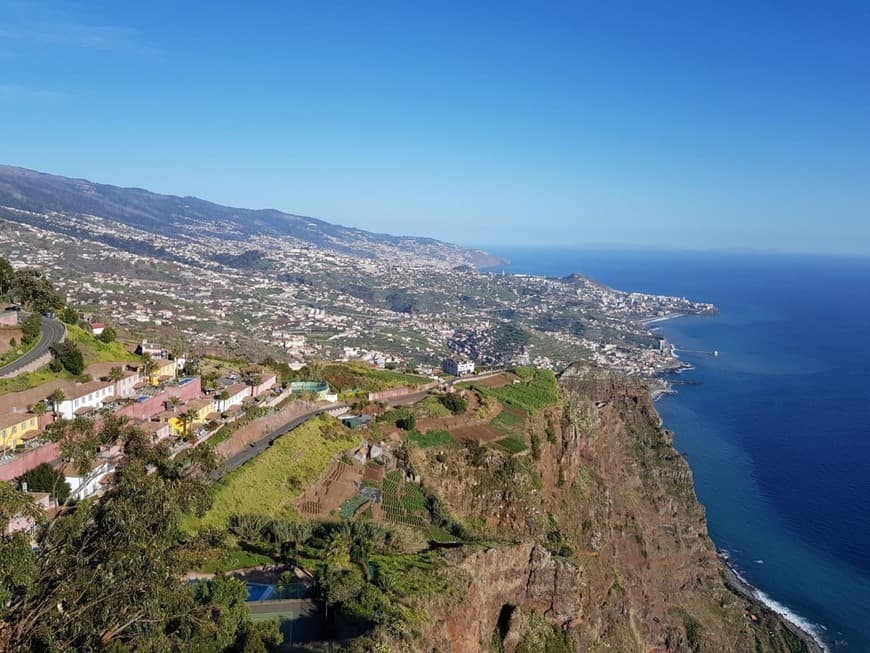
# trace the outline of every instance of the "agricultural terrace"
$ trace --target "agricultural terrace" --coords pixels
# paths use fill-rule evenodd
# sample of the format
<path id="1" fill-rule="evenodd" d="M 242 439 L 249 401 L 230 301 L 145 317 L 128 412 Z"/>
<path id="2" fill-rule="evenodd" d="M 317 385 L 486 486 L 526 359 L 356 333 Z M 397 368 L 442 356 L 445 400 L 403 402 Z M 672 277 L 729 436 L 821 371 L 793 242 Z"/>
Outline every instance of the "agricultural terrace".
<path id="1" fill-rule="evenodd" d="M 560 404 L 560 395 L 557 380 L 552 371 L 530 368 L 518 368 L 513 372 L 457 385 L 478 395 L 483 399 L 481 409 L 477 414 L 482 421 L 458 423 L 448 429 L 455 438 L 462 440 L 474 440 L 481 443 L 490 443 L 502 450 L 512 454 L 522 453 L 528 449 L 528 430 L 529 418 L 543 409 Z M 414 435 L 408 435 L 409 439 L 414 439 Z"/>
<path id="2" fill-rule="evenodd" d="M 209 526 L 225 527 L 231 514 L 253 514 L 267 517 L 298 518 L 294 503 L 304 490 L 317 480 L 336 456 L 359 444 L 359 436 L 345 427 L 337 420 L 324 414 L 308 421 L 276 440 L 271 447 L 222 479 L 217 485 L 213 505 L 203 517 L 197 519 L 191 518 L 186 526 L 193 529 Z"/>
<path id="3" fill-rule="evenodd" d="M 499 387 L 487 387 L 483 385 L 472 384 L 475 389 L 484 396 L 491 396 L 498 400 L 503 405 L 532 413 L 559 403 L 560 395 L 557 381 L 553 372 L 549 370 L 530 368 L 516 368 L 515 373 L 520 383 L 513 383 Z"/>

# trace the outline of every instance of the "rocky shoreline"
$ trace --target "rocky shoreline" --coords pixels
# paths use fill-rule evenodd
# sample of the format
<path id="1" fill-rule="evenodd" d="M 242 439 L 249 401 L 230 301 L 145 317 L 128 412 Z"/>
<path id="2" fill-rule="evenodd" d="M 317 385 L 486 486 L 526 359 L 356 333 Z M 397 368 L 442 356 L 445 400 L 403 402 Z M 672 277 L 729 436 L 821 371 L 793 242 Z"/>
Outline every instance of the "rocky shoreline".
<path id="1" fill-rule="evenodd" d="M 791 619 L 789 615 L 785 614 L 766 603 L 760 595 L 760 591 L 744 579 L 734 568 L 726 556 L 720 552 L 719 556 L 723 564 L 723 572 L 726 585 L 734 592 L 762 605 L 778 614 L 787 628 L 804 642 L 811 653 L 828 653 L 828 649 L 817 636 Z"/>

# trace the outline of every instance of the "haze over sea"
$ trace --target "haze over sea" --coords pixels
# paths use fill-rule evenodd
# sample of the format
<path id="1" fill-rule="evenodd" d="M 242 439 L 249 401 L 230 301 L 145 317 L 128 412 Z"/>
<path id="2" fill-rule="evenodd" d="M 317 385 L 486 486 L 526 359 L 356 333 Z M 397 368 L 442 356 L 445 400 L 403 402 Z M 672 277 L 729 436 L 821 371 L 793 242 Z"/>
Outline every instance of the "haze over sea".
<path id="1" fill-rule="evenodd" d="M 505 271 L 555 276 L 579 272 L 618 289 L 683 296 L 716 304 L 722 313 L 713 317 L 685 317 L 660 323 L 658 331 L 677 347 L 679 356 L 696 368 L 673 378 L 696 381 L 701 385 L 677 385 L 678 393 L 656 403 L 667 428 L 674 431 L 676 448 L 687 455 L 699 499 L 706 507 L 710 533 L 718 548 L 727 552 L 739 573 L 797 619 L 812 626 L 832 651 L 870 652 L 870 377 L 870 259 L 772 254 L 598 251 L 488 248 L 512 261 Z"/>

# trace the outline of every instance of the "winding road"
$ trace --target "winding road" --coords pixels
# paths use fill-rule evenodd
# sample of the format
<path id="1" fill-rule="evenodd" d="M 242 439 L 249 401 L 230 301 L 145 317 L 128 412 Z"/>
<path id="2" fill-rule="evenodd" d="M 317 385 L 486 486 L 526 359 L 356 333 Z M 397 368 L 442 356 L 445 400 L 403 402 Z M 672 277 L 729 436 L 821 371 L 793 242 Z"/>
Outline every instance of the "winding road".
<path id="1" fill-rule="evenodd" d="M 65 336 L 65 328 L 62 322 L 54 319 L 43 317 L 42 322 L 41 336 L 39 341 L 36 346 L 24 355 L 0 369 L 0 378 L 5 378 L 13 376 L 23 368 L 47 353 L 53 345 L 62 341 Z M 22 313 L 22 318 L 28 314 Z"/>

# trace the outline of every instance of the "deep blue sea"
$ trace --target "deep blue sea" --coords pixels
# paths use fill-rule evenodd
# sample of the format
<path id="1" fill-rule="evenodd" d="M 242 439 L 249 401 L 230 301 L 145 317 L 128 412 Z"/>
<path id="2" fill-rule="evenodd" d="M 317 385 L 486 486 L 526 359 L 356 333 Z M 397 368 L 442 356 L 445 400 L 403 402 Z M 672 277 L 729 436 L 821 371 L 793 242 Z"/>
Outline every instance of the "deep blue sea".
<path id="1" fill-rule="evenodd" d="M 678 386 L 678 394 L 656 403 L 667 427 L 675 432 L 675 446 L 688 456 L 699 498 L 706 508 L 711 536 L 745 578 L 791 614 L 813 627 L 832 651 L 870 653 L 870 259 L 734 253 L 631 252 L 489 248 L 513 261 L 506 271 L 558 276 L 580 272 L 618 289 L 677 295 L 715 303 L 721 311 L 718 316 L 681 318 L 661 323 L 659 330 L 695 368 L 675 377 L 701 384 Z M 717 350 L 719 357 L 696 353 Z"/>

